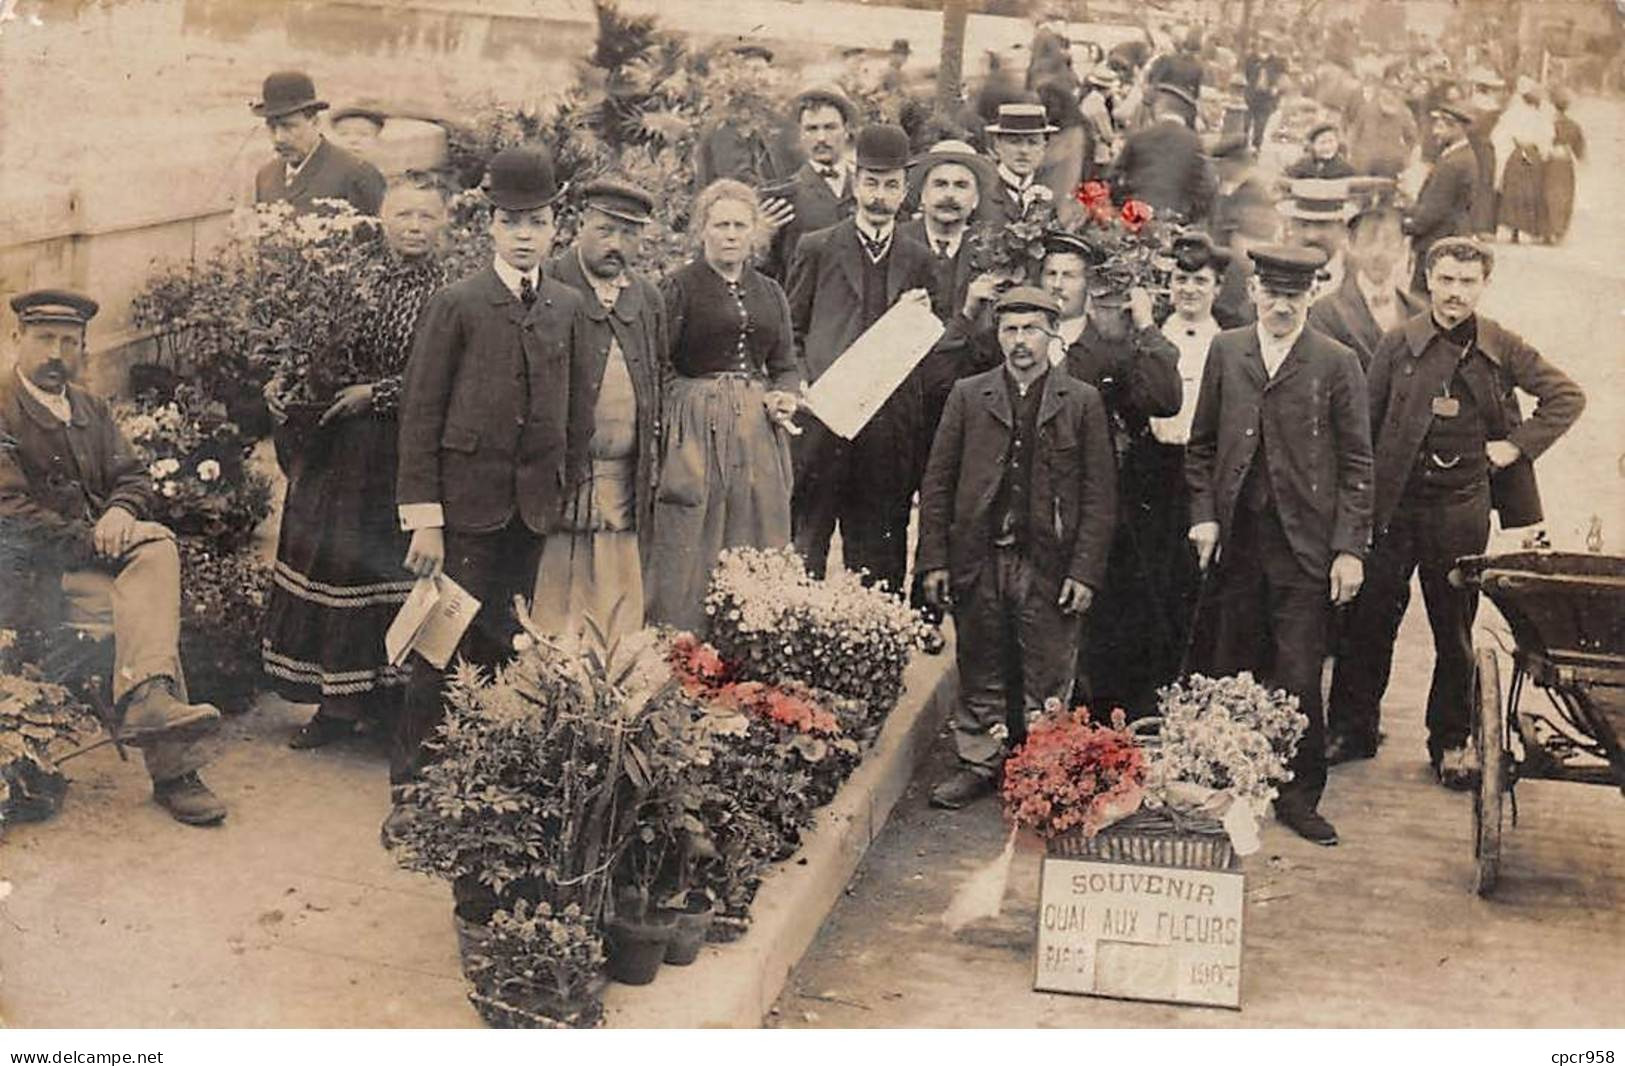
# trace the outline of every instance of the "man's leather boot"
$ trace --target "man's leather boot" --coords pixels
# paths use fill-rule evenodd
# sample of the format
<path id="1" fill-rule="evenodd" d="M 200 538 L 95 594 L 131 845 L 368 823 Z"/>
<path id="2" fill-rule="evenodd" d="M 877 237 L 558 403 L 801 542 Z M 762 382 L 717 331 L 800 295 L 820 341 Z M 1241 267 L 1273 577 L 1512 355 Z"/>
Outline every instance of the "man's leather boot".
<path id="1" fill-rule="evenodd" d="M 144 680 L 126 699 L 118 739 L 125 743 L 138 746 L 159 741 L 182 741 L 196 739 L 211 733 L 218 728 L 221 717 L 219 710 L 210 704 L 186 704 L 177 697 L 173 680 L 165 675 Z"/>

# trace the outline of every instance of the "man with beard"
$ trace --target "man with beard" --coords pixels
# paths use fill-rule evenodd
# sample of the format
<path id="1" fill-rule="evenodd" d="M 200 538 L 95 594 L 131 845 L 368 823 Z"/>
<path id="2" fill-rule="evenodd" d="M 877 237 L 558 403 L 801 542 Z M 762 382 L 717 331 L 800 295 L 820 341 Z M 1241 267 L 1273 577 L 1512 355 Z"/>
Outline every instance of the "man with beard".
<path id="1" fill-rule="evenodd" d="M 591 412 L 591 437 L 582 434 L 588 455 L 571 460 L 588 474 L 563 511 L 563 529 L 543 543 L 532 611 L 541 630 L 566 636 L 589 614 L 606 633 L 637 631 L 644 623 L 644 568 L 648 559 L 663 387 L 662 367 L 668 350 L 663 299 L 653 283 L 629 266 L 655 205 L 649 193 L 625 181 L 599 178 L 582 189 L 583 210 L 575 242 L 544 265 L 544 274 L 573 288 L 582 296 L 584 345 L 591 358 L 571 385 L 579 394 L 571 409 Z M 618 607 L 618 626 L 610 626 Z"/>
<path id="2" fill-rule="evenodd" d="M 1402 273 L 1405 250 L 1401 213 L 1389 203 L 1375 202 L 1360 210 L 1348 223 L 1350 236 L 1346 254 L 1347 264 L 1341 284 L 1316 300 L 1308 315 L 1309 325 L 1355 351 L 1364 369 L 1369 370 L 1376 346 L 1384 335 L 1421 310 L 1423 304 L 1406 290 Z"/>
<path id="3" fill-rule="evenodd" d="M 1472 628 L 1478 591 L 1454 587 L 1447 578 L 1458 557 L 1485 551 L 1492 507 L 1500 513 L 1502 529 L 1534 524 L 1542 517 L 1531 464 L 1575 422 L 1585 405 L 1581 389 L 1521 338 L 1475 311 L 1493 268 L 1493 252 L 1471 239 L 1451 236 L 1432 245 L 1426 264 L 1431 307 L 1384 335 L 1373 358 L 1368 382 L 1376 447 L 1375 532 L 1368 583 L 1355 605 L 1332 684 L 1329 713 L 1330 761 L 1373 757 L 1379 740 L 1380 705 L 1390 675 L 1393 644 L 1408 602 L 1411 573 L 1418 572 L 1435 646 L 1435 663 L 1426 710 L 1430 762 L 1440 782 L 1453 790 L 1472 787 L 1478 771 L 1477 753 L 1469 747 L 1473 694 Z M 1538 398 L 1529 420 L 1521 417 L 1515 387 Z"/>
<path id="4" fill-rule="evenodd" d="M 856 216 L 800 238 L 787 292 L 793 328 L 809 386 L 900 298 L 929 304 L 933 279 L 931 251 L 897 231 L 896 217 L 906 193 L 909 147 L 906 133 L 898 125 L 880 124 L 864 128 L 857 137 L 855 179 L 858 210 Z M 901 595 L 907 566 L 906 545 L 910 506 L 929 443 L 924 436 L 924 392 L 918 371 L 904 381 L 852 442 L 844 441 L 815 418 L 805 417 L 805 430 L 793 443 L 792 536 L 812 575 L 823 576 L 834 529 L 840 525 L 845 565 Z"/>
<path id="5" fill-rule="evenodd" d="M 1049 188 L 1036 180 L 1036 174 L 1044 159 L 1048 136 L 1059 129 L 1050 123 L 1043 105 L 1035 100 L 1000 104 L 995 121 L 985 127 L 990 138 L 999 181 L 982 199 L 982 217 L 994 222 L 1007 223 L 1019 219 L 1034 198 L 1053 198 Z"/>
<path id="6" fill-rule="evenodd" d="M 1429 173 L 1405 222 L 1405 231 L 1412 236 L 1415 262 L 1412 290 L 1420 294 L 1427 292 L 1426 262 L 1431 245 L 1443 237 L 1472 234 L 1472 212 L 1478 172 L 1477 159 L 1467 139 L 1467 130 L 1472 120 L 1469 114 L 1454 104 L 1441 104 L 1432 113 L 1432 129 L 1441 154 Z"/>
<path id="7" fill-rule="evenodd" d="M 261 100 L 250 105 L 252 112 L 265 120 L 277 158 L 264 165 L 255 176 L 255 199 L 257 203 L 288 202 L 301 214 L 316 210 L 315 201 L 323 199 L 347 200 L 361 215 L 378 215 L 387 182 L 376 167 L 324 138 L 316 117 L 330 105 L 317 97 L 311 77 L 299 71 L 283 71 L 270 74 L 263 83 Z"/>
<path id="8" fill-rule="evenodd" d="M 800 93 L 791 104 L 800 130 L 800 148 L 807 158 L 788 183 L 763 189 L 763 206 L 775 231 L 763 271 L 786 286 L 800 237 L 850 217 L 855 209 L 853 169 L 847 153 L 851 128 L 857 114 L 854 106 L 837 87 L 815 86 Z"/>
<path id="9" fill-rule="evenodd" d="M 15 296 L 10 303 L 19 323 L 11 341 L 16 365 L 0 384 L 0 627 L 64 625 L 88 639 L 112 637 L 114 720 L 105 724 L 114 737 L 142 751 L 157 803 L 183 824 L 208 825 L 223 821 L 227 809 L 197 775 L 207 758 L 196 742 L 219 728 L 220 711 L 209 704 L 187 704 L 178 646 L 180 631 L 180 560 L 173 532 L 150 518 L 158 500 L 152 478 L 116 424 L 106 404 L 73 383 L 84 368 L 86 325 L 99 309 L 96 302 L 75 292 L 41 290 Z"/>
<path id="10" fill-rule="evenodd" d="M 1091 704 L 1103 710 L 1119 706 L 1134 717 L 1154 710 L 1153 665 L 1165 659 L 1173 638 L 1166 625 L 1163 605 L 1152 602 L 1150 562 L 1142 547 L 1156 508 L 1148 419 L 1178 413 L 1182 398 L 1177 349 L 1157 330 L 1149 294 L 1129 278 L 1105 269 L 1092 247 L 1077 237 L 1059 232 L 1048 237 L 1040 281 L 1056 300 L 1060 311 L 1056 342 L 1049 351 L 1050 361 L 1064 368 L 1070 377 L 1095 387 L 1102 399 L 1118 475 L 1118 511 L 1107 573 L 1097 604 L 1110 625 L 1089 626 L 1078 668 Z"/>
<path id="11" fill-rule="evenodd" d="M 1115 477 L 1102 402 L 1095 389 L 1054 368 L 1045 356 L 1055 331 L 1058 304 L 1043 290 L 1020 286 L 1003 293 L 995 307 L 998 343 L 1004 354 L 1004 365 L 959 382 L 950 397 L 923 482 L 916 569 L 923 574 L 926 593 L 938 606 L 952 606 L 956 621 L 960 700 L 951 723 L 960 768 L 931 791 L 931 805 L 956 810 L 994 791 L 1007 748 L 1021 742 L 1027 717 L 1038 714 L 1047 699 L 1070 700 L 1080 623 L 1104 581 L 1115 506 Z"/>
<path id="12" fill-rule="evenodd" d="M 1327 773 L 1320 691 L 1331 604 L 1348 604 L 1359 591 L 1370 533 L 1372 498 L 1369 403 L 1357 357 L 1347 348 L 1303 326 L 1313 279 L 1324 258 L 1316 249 L 1267 247 L 1250 251 L 1255 268 L 1252 293 L 1260 315 L 1257 325 L 1221 332 L 1213 342 L 1204 372 L 1186 453 L 1192 524 L 1189 533 L 1203 571 L 1212 566 L 1215 624 L 1212 670 L 1220 676 L 1247 671 L 1297 697 L 1308 723 L 1275 806 L 1277 818 L 1302 837 L 1321 845 L 1337 844 L 1337 831 L 1317 810 Z"/>

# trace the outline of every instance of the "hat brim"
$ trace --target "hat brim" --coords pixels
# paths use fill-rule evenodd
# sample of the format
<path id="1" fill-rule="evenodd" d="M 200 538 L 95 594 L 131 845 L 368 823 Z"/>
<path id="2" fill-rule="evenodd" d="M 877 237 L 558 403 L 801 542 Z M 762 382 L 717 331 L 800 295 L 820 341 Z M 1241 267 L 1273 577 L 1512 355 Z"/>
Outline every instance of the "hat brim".
<path id="1" fill-rule="evenodd" d="M 653 221 L 653 215 L 648 213 L 638 213 L 631 210 L 613 207 L 605 204 L 588 201 L 583 205 L 584 209 L 597 211 L 615 219 L 639 225 L 644 225 Z"/>
<path id="2" fill-rule="evenodd" d="M 1300 221 L 1321 222 L 1346 222 L 1352 218 L 1356 209 L 1347 205 L 1339 209 L 1325 210 L 1303 209 L 1287 201 L 1276 203 L 1276 209 L 1283 217 Z"/>
<path id="3" fill-rule="evenodd" d="M 1002 127 L 996 123 L 985 126 L 986 133 L 997 135 L 1006 134 L 1016 135 L 1037 133 L 1048 134 L 1059 132 L 1059 127 L 1047 124 L 1041 128 L 1025 129 L 1014 129 Z"/>
<path id="4" fill-rule="evenodd" d="M 533 210 L 555 205 L 565 194 L 562 188 L 548 197 L 538 199 L 504 192 L 495 194 L 482 187 L 479 191 L 488 204 L 498 209 L 516 211 Z"/>
<path id="5" fill-rule="evenodd" d="M 317 111 L 327 110 L 330 106 L 327 101 L 319 99 L 313 99 L 306 101 L 272 106 L 263 101 L 250 103 L 250 111 L 259 118 L 276 118 L 313 109 Z"/>

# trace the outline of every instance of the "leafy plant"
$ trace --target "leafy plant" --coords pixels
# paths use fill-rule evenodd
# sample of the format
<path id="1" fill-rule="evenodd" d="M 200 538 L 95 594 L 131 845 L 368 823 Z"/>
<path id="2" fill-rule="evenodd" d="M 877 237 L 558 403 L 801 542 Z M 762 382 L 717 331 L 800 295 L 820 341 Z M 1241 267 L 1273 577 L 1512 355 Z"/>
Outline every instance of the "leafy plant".
<path id="1" fill-rule="evenodd" d="M 601 1024 L 603 1012 L 598 996 L 606 957 L 599 923 L 574 902 L 556 911 L 546 900 L 534 904 L 520 898 L 511 908 L 495 911 L 477 950 L 469 960 L 466 973 L 474 987 L 469 997 L 486 1021 L 499 1028 L 565 1027 L 586 1028 Z"/>
<path id="2" fill-rule="evenodd" d="M 272 579 L 271 567 L 254 547 L 227 551 L 202 538 L 181 537 L 177 542 L 181 559 L 181 625 L 180 650 L 190 697 L 218 704 L 222 709 L 245 708 L 261 678 L 260 631 Z"/>
<path id="3" fill-rule="evenodd" d="M 89 708 L 66 687 L 46 681 L 39 668 L 24 660 L 18 632 L 0 629 L 0 832 L 8 821 L 30 821 L 50 817 L 59 807 L 68 782 L 52 760 L 53 753 L 76 740 L 82 733 L 97 728 Z"/>

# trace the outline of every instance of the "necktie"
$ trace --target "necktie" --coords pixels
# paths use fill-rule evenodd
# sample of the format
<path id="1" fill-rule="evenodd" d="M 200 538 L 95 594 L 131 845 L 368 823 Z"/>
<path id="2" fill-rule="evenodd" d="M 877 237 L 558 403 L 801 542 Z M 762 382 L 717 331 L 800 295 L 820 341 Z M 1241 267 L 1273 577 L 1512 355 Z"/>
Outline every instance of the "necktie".
<path id="1" fill-rule="evenodd" d="M 937 243 L 937 254 L 939 258 L 949 258 L 949 242 L 946 240 L 939 240 Z"/>
<path id="2" fill-rule="evenodd" d="M 878 262 L 885 252 L 889 243 L 889 238 L 877 240 L 871 238 L 860 229 L 858 235 L 865 250 L 872 262 Z"/>
<path id="3" fill-rule="evenodd" d="M 521 278 L 519 297 L 522 303 L 527 310 L 533 306 L 537 297 L 536 290 L 531 278 L 527 275 Z"/>
<path id="4" fill-rule="evenodd" d="M 831 181 L 839 178 L 840 173 L 835 167 L 814 167 L 816 172 L 827 181 Z"/>

